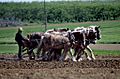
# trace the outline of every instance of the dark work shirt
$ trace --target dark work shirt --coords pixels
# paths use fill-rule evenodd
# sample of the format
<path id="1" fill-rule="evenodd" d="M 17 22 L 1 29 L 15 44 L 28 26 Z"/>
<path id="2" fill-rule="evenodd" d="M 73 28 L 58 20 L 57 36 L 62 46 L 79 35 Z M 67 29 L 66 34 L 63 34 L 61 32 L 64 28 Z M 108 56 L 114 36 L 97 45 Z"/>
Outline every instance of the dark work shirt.
<path id="1" fill-rule="evenodd" d="M 16 41 L 19 45 L 23 45 L 23 41 L 26 39 L 20 34 L 22 33 L 17 32 L 19 33 L 16 33 L 15 39 Z"/>

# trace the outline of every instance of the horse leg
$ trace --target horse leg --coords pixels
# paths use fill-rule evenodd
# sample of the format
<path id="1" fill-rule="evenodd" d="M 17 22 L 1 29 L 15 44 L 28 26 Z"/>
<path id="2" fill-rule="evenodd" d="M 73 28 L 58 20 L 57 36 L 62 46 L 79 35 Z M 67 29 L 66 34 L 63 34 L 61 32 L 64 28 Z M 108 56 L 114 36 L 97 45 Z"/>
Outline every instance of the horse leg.
<path id="1" fill-rule="evenodd" d="M 71 48 L 69 51 L 70 55 L 70 59 L 73 59 L 72 50 Z"/>
<path id="2" fill-rule="evenodd" d="M 64 49 L 62 54 L 59 60 L 62 61 L 64 61 L 68 51 L 68 49 Z"/>
<path id="3" fill-rule="evenodd" d="M 64 60 L 67 60 L 72 59 L 72 54 L 70 50 L 70 49 L 66 51 L 66 54 Z M 68 54 L 68 52 L 69 52 L 69 53 Z"/>
<path id="4" fill-rule="evenodd" d="M 85 57 L 89 60 L 92 60 L 88 54 L 86 50 L 84 50 Z"/>
<path id="5" fill-rule="evenodd" d="M 35 60 L 35 54 L 32 50 L 31 57 L 32 55 L 32 60 Z"/>
<path id="6" fill-rule="evenodd" d="M 86 49 L 90 52 L 91 56 L 92 59 L 95 60 L 95 56 L 92 50 L 88 45 Z"/>
<path id="7" fill-rule="evenodd" d="M 53 58 L 54 60 L 58 60 L 59 57 L 61 52 L 61 49 L 54 49 L 53 54 Z"/>
<path id="8" fill-rule="evenodd" d="M 41 49 L 38 49 L 36 55 L 37 53 L 37 58 L 40 58 L 40 53 Z"/>
<path id="9" fill-rule="evenodd" d="M 43 38 L 45 37 L 41 37 L 41 40 L 37 47 L 37 58 L 39 58 L 40 52 L 42 48 L 43 44 Z"/>
<path id="10" fill-rule="evenodd" d="M 74 48 L 74 52 L 75 51 L 73 55 L 75 58 L 76 54 L 77 56 L 78 48 Z"/>
<path id="11" fill-rule="evenodd" d="M 64 56 L 64 60 L 68 60 L 69 59 L 68 52 L 70 52 L 70 48 L 68 46 L 68 48 L 64 50 L 63 54 Z M 71 54 L 72 56 L 72 53 Z M 68 57 L 67 58 L 67 56 L 68 56 Z"/>
<path id="12" fill-rule="evenodd" d="M 32 48 L 28 50 L 29 59 L 32 60 L 36 59 L 35 58 L 35 55 L 33 51 L 33 48 Z"/>
<path id="13" fill-rule="evenodd" d="M 47 51 L 43 49 L 41 53 L 41 57 L 43 61 L 46 61 L 48 59 L 47 55 Z"/>
<path id="14" fill-rule="evenodd" d="M 58 61 L 61 56 L 61 53 L 62 49 L 57 49 L 56 53 L 55 51 L 56 55 L 56 60 Z"/>
<path id="15" fill-rule="evenodd" d="M 50 61 L 53 59 L 54 49 L 50 49 L 47 54 L 49 62 Z"/>
<path id="16" fill-rule="evenodd" d="M 78 51 L 78 48 L 74 48 L 74 52 L 72 60 L 76 62 L 77 60 L 76 59 Z"/>
<path id="17" fill-rule="evenodd" d="M 52 53 L 52 59 L 55 60 L 59 61 L 60 57 L 61 57 L 61 53 L 62 49 L 54 49 Z"/>
<path id="18" fill-rule="evenodd" d="M 76 60 L 79 61 L 83 60 L 82 57 L 82 56 L 84 53 L 84 49 L 79 49 L 78 52 Z"/>

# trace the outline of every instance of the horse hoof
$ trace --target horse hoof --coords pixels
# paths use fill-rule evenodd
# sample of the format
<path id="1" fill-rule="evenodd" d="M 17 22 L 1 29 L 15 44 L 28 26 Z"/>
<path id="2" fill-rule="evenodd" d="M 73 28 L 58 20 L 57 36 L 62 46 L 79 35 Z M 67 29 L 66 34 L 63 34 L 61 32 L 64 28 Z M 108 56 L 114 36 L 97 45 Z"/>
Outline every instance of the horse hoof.
<path id="1" fill-rule="evenodd" d="M 96 58 L 94 57 L 92 57 L 92 60 L 96 60 Z"/>
<path id="2" fill-rule="evenodd" d="M 82 61 L 84 59 L 81 58 L 77 60 L 79 61 L 78 62 Z"/>
<path id="3" fill-rule="evenodd" d="M 87 58 L 90 62 L 92 59 L 93 58 L 87 57 Z"/>
<path id="4" fill-rule="evenodd" d="M 75 62 L 77 62 L 76 58 L 74 57 L 71 59 Z"/>
<path id="5" fill-rule="evenodd" d="M 34 57 L 30 57 L 30 60 L 35 60 L 35 58 Z"/>

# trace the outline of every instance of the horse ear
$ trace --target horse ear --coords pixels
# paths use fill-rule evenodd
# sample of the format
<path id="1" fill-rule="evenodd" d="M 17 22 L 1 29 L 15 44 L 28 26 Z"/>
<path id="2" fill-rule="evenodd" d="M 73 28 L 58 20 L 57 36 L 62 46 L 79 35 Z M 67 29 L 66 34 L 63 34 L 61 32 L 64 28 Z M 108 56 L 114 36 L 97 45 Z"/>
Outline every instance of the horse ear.
<path id="1" fill-rule="evenodd" d="M 66 29 L 69 30 L 69 28 Z"/>
<path id="2" fill-rule="evenodd" d="M 54 28 L 54 31 L 56 31 L 56 28 Z"/>
<path id="3" fill-rule="evenodd" d="M 97 27 L 100 28 L 100 25 Z"/>
<path id="4" fill-rule="evenodd" d="M 27 37 L 28 38 L 30 38 L 30 34 L 28 32 Z"/>

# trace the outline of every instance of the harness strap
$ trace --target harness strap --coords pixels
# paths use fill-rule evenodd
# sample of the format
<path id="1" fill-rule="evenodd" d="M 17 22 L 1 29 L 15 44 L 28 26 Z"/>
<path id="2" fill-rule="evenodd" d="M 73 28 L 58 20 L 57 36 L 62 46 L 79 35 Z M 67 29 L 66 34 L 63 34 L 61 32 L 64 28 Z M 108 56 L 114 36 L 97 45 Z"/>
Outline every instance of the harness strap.
<path id="1" fill-rule="evenodd" d="M 36 38 L 35 40 L 39 46 L 39 42 Z"/>
<path id="2" fill-rule="evenodd" d="M 41 36 L 41 40 L 40 40 L 40 43 L 38 42 L 38 47 L 41 47 L 43 41 L 44 36 Z M 38 41 L 38 40 L 37 40 Z"/>

